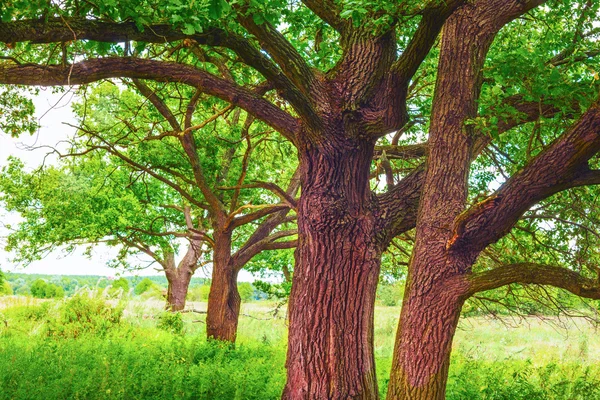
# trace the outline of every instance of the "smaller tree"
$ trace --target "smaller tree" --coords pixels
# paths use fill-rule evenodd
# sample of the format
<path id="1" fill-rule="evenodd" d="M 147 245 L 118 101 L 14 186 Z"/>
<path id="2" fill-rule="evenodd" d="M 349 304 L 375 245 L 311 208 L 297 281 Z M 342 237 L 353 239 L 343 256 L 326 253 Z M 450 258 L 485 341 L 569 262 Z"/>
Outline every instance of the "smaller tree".
<path id="1" fill-rule="evenodd" d="M 31 286 L 30 291 L 32 295 L 37 298 L 47 299 L 52 298 L 60 298 L 64 297 L 64 292 L 63 288 L 54 284 L 49 283 L 42 279 L 36 279 Z"/>

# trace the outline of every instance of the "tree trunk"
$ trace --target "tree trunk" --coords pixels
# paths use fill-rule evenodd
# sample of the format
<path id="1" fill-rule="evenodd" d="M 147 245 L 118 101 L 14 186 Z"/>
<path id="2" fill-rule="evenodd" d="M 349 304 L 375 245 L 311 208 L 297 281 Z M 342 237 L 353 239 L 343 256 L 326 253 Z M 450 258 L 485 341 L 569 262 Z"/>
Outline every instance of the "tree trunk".
<path id="1" fill-rule="evenodd" d="M 208 338 L 235 343 L 240 310 L 241 301 L 237 287 L 237 279 L 238 271 L 233 265 L 231 257 L 231 233 L 225 232 L 220 232 L 214 234 L 215 244 L 213 262 L 213 269 L 211 286 L 209 295 L 206 321 Z"/>
<path id="2" fill-rule="evenodd" d="M 381 249 L 374 241 L 376 208 L 368 187 L 368 175 L 374 144 L 344 138 L 344 143 L 331 144 L 320 147 L 313 146 L 300 153 L 300 166 L 302 174 L 302 192 L 299 204 L 298 217 L 299 236 L 290 302 L 289 342 L 287 360 L 287 382 L 283 395 L 283 399 L 376 399 L 378 395 L 373 348 L 373 310 L 380 266 Z"/>
<path id="3" fill-rule="evenodd" d="M 190 268 L 181 267 L 179 268 L 174 268 L 167 270 L 166 275 L 168 283 L 167 300 L 167 310 L 174 312 L 183 310 L 186 303 L 186 298 L 190 282 L 193 272 Z"/>
<path id="4" fill-rule="evenodd" d="M 398 329 L 394 357 L 388 390 L 387 399 L 436 400 L 444 400 L 453 337 L 457 326 L 467 286 L 466 280 L 459 277 L 443 281 L 435 279 L 432 274 L 421 274 L 418 280 L 409 276 Z"/>

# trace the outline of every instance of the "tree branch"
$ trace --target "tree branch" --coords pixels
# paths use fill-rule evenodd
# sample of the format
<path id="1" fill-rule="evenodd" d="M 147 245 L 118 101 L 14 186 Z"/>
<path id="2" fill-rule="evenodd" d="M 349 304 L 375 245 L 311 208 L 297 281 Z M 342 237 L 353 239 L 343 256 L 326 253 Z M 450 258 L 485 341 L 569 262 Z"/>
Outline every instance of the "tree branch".
<path id="1" fill-rule="evenodd" d="M 523 213 L 536 203 L 560 191 L 577 186 L 598 183 L 598 172 L 589 170 L 587 161 L 600 150 L 600 104 L 597 102 L 588 109 L 571 129 L 557 139 L 525 167 L 501 186 L 494 194 L 458 216 L 454 222 L 453 235 L 447 244 L 448 248 L 465 247 L 477 252 L 504 236 L 514 225 Z"/>
<path id="2" fill-rule="evenodd" d="M 231 49 L 248 65 L 254 68 L 275 85 L 284 99 L 288 101 L 301 114 L 306 106 L 306 99 L 276 65 L 248 40 L 241 36 L 218 28 L 206 28 L 202 34 L 187 35 L 167 24 L 161 24 L 146 26 L 141 32 L 133 22 L 112 22 L 78 18 L 52 18 L 48 20 L 25 20 L 0 23 L 0 42 L 9 43 L 29 41 L 35 43 L 45 43 L 66 42 L 76 40 L 90 40 L 102 42 L 117 43 L 136 41 L 159 44 L 188 39 L 207 46 L 220 46 Z"/>
<path id="3" fill-rule="evenodd" d="M 434 1 L 422 11 L 422 18 L 416 31 L 411 40 L 402 54 L 392 67 L 394 73 L 399 75 L 400 81 L 407 85 L 433 46 L 447 18 L 460 6 L 464 4 L 464 0 L 451 0 L 442 2 Z"/>
<path id="4" fill-rule="evenodd" d="M 469 297 L 479 292 L 490 290 L 514 283 L 549 285 L 564 289 L 578 296 L 593 299 L 600 299 L 600 282 L 583 276 L 575 271 L 560 267 L 531 263 L 517 263 L 474 274 L 469 277 Z"/>
<path id="5" fill-rule="evenodd" d="M 189 66 L 175 63 L 124 57 L 107 57 L 103 58 L 86 60 L 69 66 L 53 65 L 13 65 L 5 63 L 0 63 L 0 83 L 42 86 L 76 85 L 89 83 L 105 79 L 121 77 L 136 79 L 146 79 L 161 82 L 174 82 L 183 83 L 197 88 L 203 92 L 216 97 L 240 107 L 271 126 L 293 142 L 299 129 L 299 122 L 287 113 L 256 94 L 252 91 L 202 70 Z"/>

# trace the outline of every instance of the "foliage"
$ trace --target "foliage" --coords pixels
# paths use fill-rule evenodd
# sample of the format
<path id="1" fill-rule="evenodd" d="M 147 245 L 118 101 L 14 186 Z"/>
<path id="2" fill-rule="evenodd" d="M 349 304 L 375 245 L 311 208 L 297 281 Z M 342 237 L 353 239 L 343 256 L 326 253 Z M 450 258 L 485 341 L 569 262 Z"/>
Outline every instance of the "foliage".
<path id="1" fill-rule="evenodd" d="M 157 326 L 158 328 L 174 334 L 183 334 L 184 325 L 181 313 L 177 312 L 164 312 L 159 315 L 158 320 Z"/>
<path id="2" fill-rule="evenodd" d="M 241 300 L 245 302 L 249 301 L 254 299 L 254 292 L 255 292 L 254 288 L 252 284 L 248 282 L 239 282 L 238 285 L 238 290 Z"/>
<path id="3" fill-rule="evenodd" d="M 208 298 L 210 291 L 210 286 L 209 284 L 205 284 L 203 285 L 194 287 L 188 291 L 187 298 L 188 300 L 195 301 L 202 301 L 204 302 L 208 300 Z"/>
<path id="4" fill-rule="evenodd" d="M 94 335 L 99 337 L 103 337 L 110 331 L 118 327 L 122 318 L 124 306 L 120 305 L 116 306 L 111 305 L 102 299 L 84 294 L 79 294 L 67 300 L 59 306 L 56 317 L 48 320 L 47 331 L 47 335 L 52 337 L 57 336 L 67 338 L 76 338 L 82 335 Z"/>
<path id="5" fill-rule="evenodd" d="M 404 292 L 404 281 L 398 281 L 400 282 L 392 283 L 383 282 L 378 286 L 377 295 L 377 299 L 385 306 L 398 306 L 402 300 Z"/>
<path id="6" fill-rule="evenodd" d="M 127 279 L 122 277 L 111 282 L 111 286 L 113 290 L 122 290 L 125 295 L 129 292 L 129 284 Z"/>
<path id="7" fill-rule="evenodd" d="M 235 347 L 207 341 L 202 334 L 203 325 L 190 323 L 190 315 L 179 314 L 186 331 L 182 334 L 173 334 L 157 328 L 162 321 L 131 316 L 120 318 L 119 323 L 104 331 L 94 328 L 78 334 L 46 337 L 48 331 L 37 327 L 60 324 L 65 308 L 91 316 L 95 308 L 88 305 L 99 300 L 83 297 L 66 308 L 62 302 L 45 301 L 40 304 L 12 306 L 2 310 L 2 318 L 8 322 L 8 329 L 0 323 L 0 399 L 52 398 L 131 398 L 258 399 L 279 399 L 284 382 L 285 374 L 285 323 L 280 320 L 242 319 L 240 332 L 242 343 Z M 588 355 L 583 348 L 574 351 L 572 347 L 576 342 L 571 334 L 570 340 L 554 327 L 534 322 L 519 329 L 505 329 L 502 325 L 481 319 L 469 319 L 458 333 L 456 347 L 453 352 L 446 398 L 450 400 L 600 399 L 600 369 L 595 362 L 598 340 L 592 327 L 579 326 L 589 337 L 594 355 Z M 385 397 L 386 377 L 390 365 L 398 307 L 377 307 L 375 315 L 375 338 L 380 394 Z M 66 324 L 81 327 L 81 321 L 75 319 Z M 536 364 L 528 360 L 531 355 L 536 355 Z M 259 317 L 264 314 L 248 311 Z M 106 310 L 106 302 L 100 309 Z"/>
<path id="8" fill-rule="evenodd" d="M 0 296 L 5 295 L 11 295 L 13 294 L 13 290 L 11 286 L 8 281 L 4 281 L 0 283 Z"/>
<path id="9" fill-rule="evenodd" d="M 63 288 L 52 283 L 49 283 L 42 279 L 38 279 L 33 282 L 30 289 L 32 296 L 43 299 L 56 298 L 60 298 L 64 297 L 64 292 Z"/>
<path id="10" fill-rule="evenodd" d="M 146 278 L 145 278 L 139 282 L 135 287 L 134 290 L 134 294 L 139 296 L 147 291 L 154 285 L 156 285 L 150 279 Z"/>
<path id="11" fill-rule="evenodd" d="M 13 290 L 2 271 L 0 269 L 0 296 L 5 295 L 11 295 L 13 294 Z"/>

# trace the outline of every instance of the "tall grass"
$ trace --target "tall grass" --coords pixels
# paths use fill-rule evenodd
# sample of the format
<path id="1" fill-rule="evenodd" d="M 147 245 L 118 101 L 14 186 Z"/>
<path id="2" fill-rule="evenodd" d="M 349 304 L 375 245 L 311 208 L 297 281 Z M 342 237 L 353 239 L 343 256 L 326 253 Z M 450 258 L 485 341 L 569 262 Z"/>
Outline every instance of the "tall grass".
<path id="1" fill-rule="evenodd" d="M 184 314 L 180 317 L 164 316 L 156 306 L 148 303 L 108 303 L 95 298 L 80 297 L 74 300 L 38 302 L 11 300 L 7 307 L 0 306 L 0 399 L 242 399 L 279 399 L 285 381 L 286 319 L 270 319 L 270 306 L 265 303 L 246 304 L 241 312 L 256 318 L 242 317 L 238 344 L 234 347 L 206 341 L 202 314 Z M 570 321 L 568 331 L 534 321 L 511 329 L 495 321 L 469 319 L 463 322 L 456 337 L 447 392 L 447 399 L 600 399 L 599 338 L 591 326 Z M 385 395 L 399 308 L 383 307 L 376 310 L 375 348 L 380 390 Z"/>

